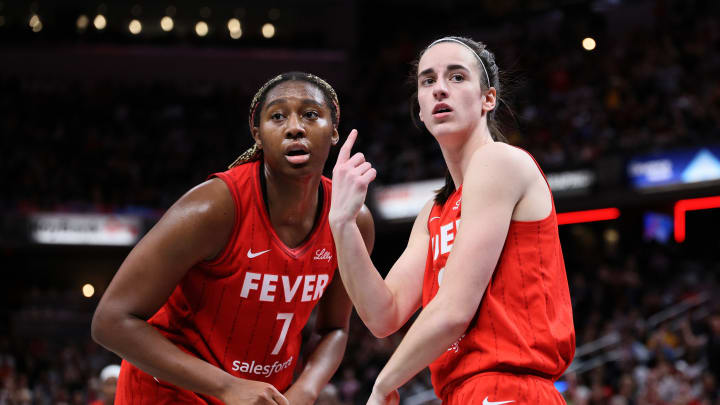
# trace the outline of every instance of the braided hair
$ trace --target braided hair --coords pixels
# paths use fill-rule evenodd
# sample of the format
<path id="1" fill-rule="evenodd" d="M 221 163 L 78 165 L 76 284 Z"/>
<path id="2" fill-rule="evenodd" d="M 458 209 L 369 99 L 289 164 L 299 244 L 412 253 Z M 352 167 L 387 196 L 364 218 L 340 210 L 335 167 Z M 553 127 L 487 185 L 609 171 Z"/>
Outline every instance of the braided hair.
<path id="1" fill-rule="evenodd" d="M 256 113 L 258 109 L 262 111 L 268 92 L 281 83 L 291 81 L 300 81 L 310 83 L 320 89 L 324 96 L 327 106 L 330 107 L 332 124 L 337 128 L 339 122 L 340 114 L 339 104 L 337 95 L 334 89 L 323 79 L 315 75 L 309 73 L 293 71 L 280 74 L 267 81 L 258 91 L 253 98 L 249 110 L 249 117 L 248 121 L 251 129 L 260 125 L 260 117 Z M 263 155 L 262 151 L 255 142 L 253 146 L 244 152 L 232 163 L 227 168 L 232 168 L 250 162 L 262 159 Z"/>

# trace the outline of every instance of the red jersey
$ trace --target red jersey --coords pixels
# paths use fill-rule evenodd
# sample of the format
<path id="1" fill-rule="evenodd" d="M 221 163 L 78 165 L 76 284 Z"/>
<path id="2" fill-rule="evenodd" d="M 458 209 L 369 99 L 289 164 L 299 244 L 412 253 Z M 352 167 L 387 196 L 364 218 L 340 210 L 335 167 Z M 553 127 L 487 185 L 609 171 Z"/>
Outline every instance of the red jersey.
<path id="1" fill-rule="evenodd" d="M 430 365 L 433 385 L 438 396 L 444 398 L 465 380 L 481 373 L 495 372 L 532 375 L 554 380 L 560 377 L 573 359 L 575 348 L 575 339 L 570 296 L 559 238 L 554 201 L 551 212 L 546 218 L 536 221 L 511 221 L 501 255 L 473 320 L 464 335 Z M 460 224 L 462 185 L 441 205 L 436 204 L 432 207 L 427 224 L 431 240 L 423 283 L 423 306 L 427 306 L 439 289 L 445 265 L 452 248 L 452 243 Z"/>
<path id="2" fill-rule="evenodd" d="M 260 183 L 261 162 L 251 162 L 214 175 L 227 184 L 236 206 L 235 222 L 229 243 L 213 261 L 199 263 L 189 270 L 163 306 L 148 322 L 156 328 L 167 338 L 182 349 L 237 377 L 270 383 L 283 393 L 291 384 L 301 345 L 301 332 L 315 306 L 332 279 L 337 266 L 335 247 L 327 219 L 330 204 L 331 181 L 323 176 L 321 183 L 322 191 L 322 212 L 306 241 L 296 248 L 287 247 L 276 234 L 269 220 Z M 192 394 L 200 402 L 221 403 L 213 398 L 206 397 L 172 386 L 175 390 L 182 391 L 183 399 Z M 122 372 L 117 392 L 134 388 L 128 382 L 124 388 Z M 165 388 L 171 384 L 157 382 Z M 131 366 L 124 361 L 123 368 Z"/>

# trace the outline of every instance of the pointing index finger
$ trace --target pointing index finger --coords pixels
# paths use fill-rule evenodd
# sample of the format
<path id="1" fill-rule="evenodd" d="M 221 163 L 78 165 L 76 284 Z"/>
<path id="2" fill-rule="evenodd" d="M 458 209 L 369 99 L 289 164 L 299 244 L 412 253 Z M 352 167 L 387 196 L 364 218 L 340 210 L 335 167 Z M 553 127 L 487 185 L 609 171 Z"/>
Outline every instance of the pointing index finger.
<path id="1" fill-rule="evenodd" d="M 344 162 L 348 160 L 350 156 L 351 150 L 357 137 L 358 131 L 355 129 L 353 129 L 348 136 L 346 140 L 340 149 L 338 155 L 338 162 Z"/>

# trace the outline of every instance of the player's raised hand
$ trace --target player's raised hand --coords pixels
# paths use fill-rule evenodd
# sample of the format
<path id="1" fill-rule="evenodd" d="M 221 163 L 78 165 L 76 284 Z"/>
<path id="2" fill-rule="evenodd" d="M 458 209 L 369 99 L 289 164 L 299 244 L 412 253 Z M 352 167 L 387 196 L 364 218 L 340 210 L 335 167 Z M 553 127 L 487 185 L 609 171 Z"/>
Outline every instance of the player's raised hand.
<path id="1" fill-rule="evenodd" d="M 289 401 L 272 385 L 267 383 L 237 378 L 235 382 L 228 387 L 219 398 L 227 405 L 290 405 Z"/>
<path id="2" fill-rule="evenodd" d="M 347 139 L 340 149 L 336 164 L 333 170 L 331 207 L 329 215 L 330 224 L 341 223 L 355 220 L 366 198 L 368 186 L 376 177 L 376 171 L 370 163 L 366 161 L 364 155 L 359 152 L 351 156 L 351 151 L 358 135 L 358 130 L 352 130 Z"/>

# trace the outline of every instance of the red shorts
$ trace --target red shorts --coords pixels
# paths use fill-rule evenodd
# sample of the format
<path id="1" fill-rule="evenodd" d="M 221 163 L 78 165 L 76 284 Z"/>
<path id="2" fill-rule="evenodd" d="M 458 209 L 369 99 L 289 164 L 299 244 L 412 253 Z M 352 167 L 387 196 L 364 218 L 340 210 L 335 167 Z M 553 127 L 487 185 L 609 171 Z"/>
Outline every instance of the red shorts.
<path id="1" fill-rule="evenodd" d="M 442 401 L 443 405 L 466 405 L 470 404 L 485 405 L 498 405 L 502 404 L 515 405 L 531 404 L 554 405 L 566 405 L 565 401 L 551 380 L 531 375 L 521 375 L 493 372 L 479 374 L 464 381 L 459 386 L 450 389 Z"/>
<path id="2" fill-rule="evenodd" d="M 178 387 L 169 383 L 158 381 L 150 375 L 139 369 L 123 359 L 120 374 L 118 380 L 114 405 L 147 405 L 156 404 L 160 405 L 183 404 L 213 404 L 222 405 L 222 402 L 214 398 L 201 395 Z"/>

